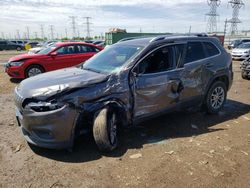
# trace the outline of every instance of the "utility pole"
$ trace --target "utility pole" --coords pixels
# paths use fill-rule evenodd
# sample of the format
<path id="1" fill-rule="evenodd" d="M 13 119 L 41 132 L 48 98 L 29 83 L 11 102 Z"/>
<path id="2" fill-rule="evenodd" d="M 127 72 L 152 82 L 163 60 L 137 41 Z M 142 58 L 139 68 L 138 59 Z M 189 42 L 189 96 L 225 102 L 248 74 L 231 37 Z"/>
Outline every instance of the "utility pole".
<path id="1" fill-rule="evenodd" d="M 19 39 L 19 41 L 21 37 L 20 36 L 20 32 L 17 28 L 16 32 L 17 34 L 17 39 Z"/>
<path id="2" fill-rule="evenodd" d="M 26 26 L 26 32 L 27 36 L 26 34 L 28 41 L 30 38 L 30 30 L 28 26 Z"/>
<path id="3" fill-rule="evenodd" d="M 224 36 L 226 36 L 227 28 L 228 20 L 226 18 L 224 28 Z"/>
<path id="4" fill-rule="evenodd" d="M 237 26 L 237 25 L 242 22 L 239 19 L 239 10 L 245 5 L 243 1 L 241 0 L 231 0 L 227 3 L 229 3 L 233 9 L 233 11 L 232 18 L 227 22 L 231 23 L 231 35 L 235 35 L 236 34 L 238 29 Z"/>
<path id="5" fill-rule="evenodd" d="M 44 33 L 44 27 L 41 23 L 40 27 L 41 33 L 41 38 L 44 39 L 45 38 Z"/>
<path id="6" fill-rule="evenodd" d="M 91 29 L 90 31 L 90 25 L 93 23 L 90 23 L 90 21 L 91 17 L 84 17 L 85 20 L 86 18 L 86 22 L 83 24 L 86 24 L 86 38 L 89 39 L 90 37 L 90 33 Z"/>
<path id="7" fill-rule="evenodd" d="M 1 32 L 1 35 L 2 39 L 6 39 L 5 38 L 4 32 Z"/>
<path id="8" fill-rule="evenodd" d="M 68 37 L 68 32 L 66 27 L 65 29 L 65 35 L 67 39 Z"/>
<path id="9" fill-rule="evenodd" d="M 36 32 L 34 32 L 35 37 L 37 40 L 38 36 L 38 33 Z"/>
<path id="10" fill-rule="evenodd" d="M 54 37 L 54 25 L 50 25 L 50 32 L 51 38 L 53 41 Z"/>
<path id="11" fill-rule="evenodd" d="M 72 32 L 72 37 L 73 39 L 76 35 L 76 16 L 69 16 L 70 20 L 71 19 L 72 28 L 73 34 Z"/>
<path id="12" fill-rule="evenodd" d="M 189 31 L 189 36 L 191 34 L 192 26 L 190 24 Z"/>

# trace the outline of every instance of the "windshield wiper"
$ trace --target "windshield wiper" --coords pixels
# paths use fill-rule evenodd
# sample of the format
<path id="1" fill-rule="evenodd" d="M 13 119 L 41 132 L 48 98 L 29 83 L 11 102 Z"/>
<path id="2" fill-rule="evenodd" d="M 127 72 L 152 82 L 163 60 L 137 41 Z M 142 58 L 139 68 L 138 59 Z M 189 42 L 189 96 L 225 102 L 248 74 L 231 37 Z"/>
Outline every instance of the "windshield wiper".
<path id="1" fill-rule="evenodd" d="M 84 67 L 83 65 L 82 68 L 82 69 L 87 70 L 98 73 L 103 73 L 100 71 L 98 71 L 94 69 Z"/>

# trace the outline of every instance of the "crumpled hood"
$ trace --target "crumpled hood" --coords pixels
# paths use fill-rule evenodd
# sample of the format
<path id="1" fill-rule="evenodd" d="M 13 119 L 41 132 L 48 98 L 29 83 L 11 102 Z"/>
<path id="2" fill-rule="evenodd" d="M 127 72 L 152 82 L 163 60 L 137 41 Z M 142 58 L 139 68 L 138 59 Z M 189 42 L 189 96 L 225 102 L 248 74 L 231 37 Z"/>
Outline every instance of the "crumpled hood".
<path id="1" fill-rule="evenodd" d="M 9 62 L 20 61 L 25 59 L 29 59 L 34 58 L 42 57 L 45 55 L 39 54 L 20 54 L 22 55 L 18 55 L 13 57 L 9 59 Z"/>
<path id="2" fill-rule="evenodd" d="M 17 89 L 17 91 L 23 98 L 44 97 L 48 97 L 54 95 L 63 91 L 69 89 L 80 87 L 85 87 L 89 85 L 101 82 L 105 80 L 109 76 L 102 74 L 98 73 L 87 70 L 85 70 L 78 68 L 74 67 L 72 68 L 68 68 L 41 74 L 27 79 L 21 82 Z"/>

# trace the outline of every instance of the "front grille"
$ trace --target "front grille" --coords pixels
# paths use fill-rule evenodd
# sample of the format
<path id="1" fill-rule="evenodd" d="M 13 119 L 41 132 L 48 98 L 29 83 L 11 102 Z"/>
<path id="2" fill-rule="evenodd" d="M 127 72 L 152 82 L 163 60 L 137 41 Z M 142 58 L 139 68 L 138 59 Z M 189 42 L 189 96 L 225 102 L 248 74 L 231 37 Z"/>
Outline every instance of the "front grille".
<path id="1" fill-rule="evenodd" d="M 22 108 L 22 104 L 24 100 L 24 99 L 18 92 L 16 88 L 14 94 L 14 100 L 16 105 L 20 110 Z"/>

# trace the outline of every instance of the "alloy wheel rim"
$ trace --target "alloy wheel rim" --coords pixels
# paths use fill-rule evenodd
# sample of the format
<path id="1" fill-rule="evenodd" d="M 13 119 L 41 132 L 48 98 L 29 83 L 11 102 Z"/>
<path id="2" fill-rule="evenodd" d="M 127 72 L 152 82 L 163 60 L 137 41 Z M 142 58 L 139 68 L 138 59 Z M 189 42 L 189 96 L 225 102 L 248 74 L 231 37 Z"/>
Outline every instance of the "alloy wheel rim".
<path id="1" fill-rule="evenodd" d="M 211 100 L 211 104 L 214 109 L 219 109 L 222 105 L 224 101 L 225 97 L 225 92 L 223 88 L 221 87 L 216 87 L 213 91 L 211 95 L 210 102 Z"/>
<path id="2" fill-rule="evenodd" d="M 30 77 L 35 76 L 42 73 L 40 69 L 36 68 L 31 68 L 28 73 L 29 78 Z"/>

